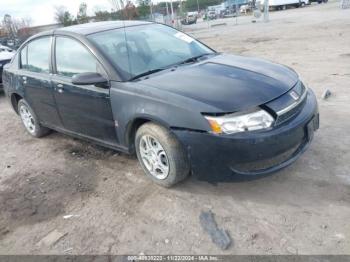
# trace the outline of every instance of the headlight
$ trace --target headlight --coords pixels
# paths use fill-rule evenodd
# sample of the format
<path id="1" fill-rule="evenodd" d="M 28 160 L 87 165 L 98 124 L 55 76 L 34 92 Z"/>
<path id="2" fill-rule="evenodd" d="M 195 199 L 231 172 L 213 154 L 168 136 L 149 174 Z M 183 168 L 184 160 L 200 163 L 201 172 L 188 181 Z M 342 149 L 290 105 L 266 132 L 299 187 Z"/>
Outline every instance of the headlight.
<path id="1" fill-rule="evenodd" d="M 213 133 L 219 134 L 222 133 L 231 134 L 240 132 L 258 130 L 267 128 L 273 125 L 274 119 L 269 113 L 264 110 L 260 109 L 256 109 L 248 112 L 228 114 L 223 116 L 214 117 L 216 116 L 204 116 L 209 122 Z"/>

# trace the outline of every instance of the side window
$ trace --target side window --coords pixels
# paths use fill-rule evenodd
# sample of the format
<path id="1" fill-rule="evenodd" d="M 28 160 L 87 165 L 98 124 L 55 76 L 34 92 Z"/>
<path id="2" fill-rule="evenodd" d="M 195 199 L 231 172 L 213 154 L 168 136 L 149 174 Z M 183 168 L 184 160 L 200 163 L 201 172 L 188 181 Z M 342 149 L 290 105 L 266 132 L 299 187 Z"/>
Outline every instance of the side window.
<path id="1" fill-rule="evenodd" d="M 95 58 L 82 44 L 77 41 L 70 38 L 64 37 L 56 37 L 56 62 L 57 74 L 60 75 L 70 77 L 80 73 L 94 72 L 99 73 L 105 75 L 104 71 L 99 62 Z"/>
<path id="2" fill-rule="evenodd" d="M 44 37 L 36 40 L 31 41 L 21 52 L 21 68 L 30 71 L 40 73 L 49 73 L 50 69 L 49 68 L 49 61 L 50 53 L 51 37 Z"/>

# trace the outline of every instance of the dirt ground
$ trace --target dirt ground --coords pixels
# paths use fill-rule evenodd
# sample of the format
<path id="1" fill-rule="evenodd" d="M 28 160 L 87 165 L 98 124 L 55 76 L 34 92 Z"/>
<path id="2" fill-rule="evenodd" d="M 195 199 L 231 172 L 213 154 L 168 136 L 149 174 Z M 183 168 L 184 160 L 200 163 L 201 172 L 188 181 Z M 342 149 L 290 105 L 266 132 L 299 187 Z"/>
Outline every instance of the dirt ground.
<path id="1" fill-rule="evenodd" d="M 172 189 L 159 188 L 145 177 L 136 159 L 125 155 L 56 133 L 41 139 L 30 138 L 2 94 L 0 98 L 0 254 L 209 254 L 350 254 L 350 116 L 350 10 L 339 10 L 339 3 L 333 3 L 270 13 L 270 23 L 251 23 L 251 18 L 245 17 L 239 19 L 239 25 L 235 25 L 235 19 L 217 20 L 210 24 L 224 22 L 228 25 L 210 27 L 204 22 L 183 28 L 219 51 L 266 58 L 293 67 L 313 89 L 318 97 L 322 124 L 309 150 L 293 165 L 269 177 L 249 182 L 229 183 L 214 185 L 190 179 Z M 201 211 L 213 211 L 219 227 L 228 231 L 233 241 L 227 251 L 219 249 L 202 229 L 199 220 Z M 326 102 L 320 98 L 326 88 L 333 93 Z"/>

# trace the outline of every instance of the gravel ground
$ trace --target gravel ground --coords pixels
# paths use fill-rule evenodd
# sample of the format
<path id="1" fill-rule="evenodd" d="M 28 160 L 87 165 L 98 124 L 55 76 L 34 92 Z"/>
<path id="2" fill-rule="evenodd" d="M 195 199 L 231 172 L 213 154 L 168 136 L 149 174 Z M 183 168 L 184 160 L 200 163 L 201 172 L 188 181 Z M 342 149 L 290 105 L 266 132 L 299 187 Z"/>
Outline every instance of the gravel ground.
<path id="1" fill-rule="evenodd" d="M 350 108 L 350 10 L 339 10 L 339 3 L 332 2 L 327 4 L 270 13 L 270 23 L 251 23 L 251 18 L 245 17 L 239 18 L 239 25 L 235 25 L 235 19 L 218 20 L 210 23 L 224 22 L 228 25 L 212 27 L 203 22 L 183 29 L 220 51 L 265 58 L 294 67 L 314 90 L 318 98 L 321 116 L 321 128 L 315 135 L 313 143 L 308 151 L 293 165 L 274 175 L 254 181 L 213 185 L 190 178 L 175 188 L 166 189 L 156 186 L 145 177 L 135 158 L 56 133 L 41 139 L 31 138 L 24 130 L 19 119 L 12 111 L 3 94 L 0 94 L 0 254 L 9 254 L 209 254 L 350 254 L 350 132 L 349 112 Z M 228 233 L 232 241 L 228 249 L 222 250 L 215 245 L 208 234 L 201 228 L 200 215 L 204 211 L 213 213 L 218 227 Z M 333 92 L 326 102 L 320 98 L 326 88 Z"/>

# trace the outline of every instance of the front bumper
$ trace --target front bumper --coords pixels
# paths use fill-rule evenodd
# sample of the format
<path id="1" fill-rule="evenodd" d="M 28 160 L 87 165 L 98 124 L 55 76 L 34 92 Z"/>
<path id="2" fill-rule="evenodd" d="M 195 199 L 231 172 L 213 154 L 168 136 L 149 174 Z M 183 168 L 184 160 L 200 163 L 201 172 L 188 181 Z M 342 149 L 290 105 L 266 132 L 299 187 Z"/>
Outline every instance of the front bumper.
<path id="1" fill-rule="evenodd" d="M 183 130 L 172 130 L 185 147 L 187 149 L 188 157 L 191 163 L 192 174 L 200 180 L 212 182 L 218 182 L 240 180 L 247 180 L 266 175 L 279 170 L 293 163 L 308 147 L 312 140 L 314 131 L 318 129 L 319 125 L 319 116 L 316 98 L 312 91 L 308 90 L 306 102 L 301 112 L 290 120 L 278 126 L 268 130 L 243 133 L 239 133 L 231 135 L 214 135 L 214 134 Z"/>

